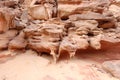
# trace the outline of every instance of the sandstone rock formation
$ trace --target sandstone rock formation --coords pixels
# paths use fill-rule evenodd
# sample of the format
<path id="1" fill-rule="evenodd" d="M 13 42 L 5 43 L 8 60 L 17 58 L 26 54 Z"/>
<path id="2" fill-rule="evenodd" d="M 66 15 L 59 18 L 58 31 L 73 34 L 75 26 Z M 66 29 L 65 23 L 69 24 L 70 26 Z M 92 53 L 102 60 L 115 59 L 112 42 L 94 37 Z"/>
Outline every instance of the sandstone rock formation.
<path id="1" fill-rule="evenodd" d="M 92 59 L 102 63 L 104 61 L 105 61 L 102 65 L 104 70 L 109 73 L 113 76 L 117 78 L 120 78 L 119 63 L 119 61 L 107 61 L 106 63 L 106 60 L 116 59 L 120 59 L 118 54 L 120 53 L 119 47 L 120 43 L 120 1 L 118 0 L 0 0 L 0 51 L 0 59 L 15 55 L 16 55 L 15 51 L 24 51 L 31 50 L 36 52 L 39 54 L 46 54 L 51 55 L 54 61 L 55 62 L 59 61 L 62 56 L 66 59 L 77 58 L 77 59 L 88 58 L 92 58 Z M 87 66 L 88 71 L 89 69 L 93 72 L 87 73 L 87 70 L 85 74 L 86 75 L 92 74 L 89 76 L 84 78 L 86 79 L 84 80 L 93 79 L 94 76 L 98 79 L 102 80 L 103 79 L 94 74 L 99 74 L 93 70 L 91 70 L 91 68 Z M 7 51 L 5 50 L 11 51 L 7 53 L 1 52 L 2 51 Z M 87 57 L 86 57 L 82 55 L 87 55 Z M 72 70 L 71 66 L 69 70 Z M 80 55 L 76 57 L 75 55 L 79 55 L 78 54 Z M 89 55 L 90 51 L 92 53 Z M 95 56 L 93 55 L 96 54 Z M 80 58 L 78 57 L 81 56 Z M 103 57 L 106 56 L 108 57 Z M 82 74 L 85 72 L 81 73 Z M 110 79 L 113 80 L 115 79 Z"/>
<path id="2" fill-rule="evenodd" d="M 14 0 L 7 0 L 3 1 L 0 1 L 1 6 L 0 7 L 0 36 L 2 36 L 0 40 L 1 43 L 2 41 L 1 48 L 1 49 L 18 50 L 23 50 L 30 49 L 34 50 L 39 53 L 44 53 L 42 52 L 48 53 L 53 56 L 53 57 L 55 61 L 62 55 L 60 54 L 65 54 L 69 55 L 70 58 L 74 56 L 77 51 L 82 50 L 87 50 L 88 48 L 92 48 L 95 50 L 101 50 L 105 48 L 103 43 L 101 42 L 119 43 L 120 41 L 120 28 L 119 11 L 120 7 L 118 6 L 119 2 L 118 1 L 104 0 L 85 0 L 87 1 L 79 0 L 70 0 L 72 1 L 64 0 Z M 8 32 L 16 30 L 17 33 L 11 32 L 11 33 Z M 8 37 L 10 33 L 12 36 Z"/>

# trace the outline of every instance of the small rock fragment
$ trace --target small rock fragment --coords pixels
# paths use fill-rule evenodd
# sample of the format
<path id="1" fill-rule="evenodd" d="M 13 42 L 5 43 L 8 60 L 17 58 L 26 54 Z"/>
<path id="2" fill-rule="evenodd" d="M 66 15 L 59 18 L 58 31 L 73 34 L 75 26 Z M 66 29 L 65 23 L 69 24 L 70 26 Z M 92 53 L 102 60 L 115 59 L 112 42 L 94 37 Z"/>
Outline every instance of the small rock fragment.
<path id="1" fill-rule="evenodd" d="M 115 60 L 111 61 L 105 61 L 102 65 L 105 70 L 109 73 L 113 75 L 115 77 L 119 79 L 120 79 L 120 60 Z"/>

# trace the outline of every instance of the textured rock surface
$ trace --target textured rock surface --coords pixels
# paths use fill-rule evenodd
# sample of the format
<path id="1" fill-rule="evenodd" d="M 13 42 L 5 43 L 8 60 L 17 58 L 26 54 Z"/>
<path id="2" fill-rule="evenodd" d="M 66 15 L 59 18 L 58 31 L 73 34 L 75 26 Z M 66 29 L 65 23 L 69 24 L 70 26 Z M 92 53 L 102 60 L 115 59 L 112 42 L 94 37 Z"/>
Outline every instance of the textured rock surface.
<path id="1" fill-rule="evenodd" d="M 47 54 L 52 56 L 54 61 L 57 62 L 61 60 L 62 58 L 67 59 L 65 60 L 70 59 L 70 62 L 68 62 L 68 65 L 75 62 L 76 64 L 74 65 L 76 65 L 80 64 L 79 61 L 82 62 L 84 60 L 76 60 L 79 59 L 84 59 L 86 63 L 90 63 L 90 64 L 94 61 L 96 65 L 99 65 L 95 62 L 98 62 L 100 66 L 103 61 L 120 59 L 120 18 L 119 10 L 120 10 L 119 4 L 120 4 L 119 0 L 69 0 L 71 1 L 65 0 L 10 0 L 1 0 L 0 3 L 0 57 L 0 61 L 4 62 L 4 60 L 9 59 L 13 56 L 17 54 L 22 53 L 28 50 L 33 50 L 38 53 L 38 54 L 43 55 Z M 103 73 L 97 74 L 100 72 L 99 71 L 91 69 L 91 67 L 92 67 L 96 68 L 92 65 L 83 68 L 83 66 L 80 70 L 84 69 L 83 70 L 82 74 L 79 74 L 78 73 L 78 67 L 79 66 L 75 67 L 75 73 L 72 69 L 73 72 L 69 72 L 71 69 L 63 61 L 58 64 L 54 65 L 49 65 L 49 68 L 43 68 L 38 70 L 50 70 L 50 72 L 58 70 L 65 70 L 65 72 L 64 71 L 60 73 L 53 75 L 46 75 L 45 71 L 45 75 L 40 77 L 41 80 L 41 78 L 47 80 L 51 79 L 55 80 L 54 79 L 58 80 L 58 77 L 62 80 L 66 79 L 71 80 L 69 79 L 74 80 L 74 78 L 69 77 L 72 73 L 74 73 L 78 76 L 82 75 L 86 75 L 83 77 L 76 77 L 75 79 L 81 80 L 86 80 L 90 79 L 93 80 L 95 77 L 95 80 L 113 80 L 115 79 L 109 77 L 107 73 Z M 31 66 L 40 67 L 40 65 L 45 65 L 42 63 L 35 63 L 34 60 L 37 61 L 38 58 L 35 54 L 35 56 L 31 54 L 29 55 L 26 54 L 24 55 L 21 54 L 12 60 L 13 62 L 8 61 L 8 63 L 2 64 L 0 67 L 0 75 L 3 79 L 4 80 L 6 79 L 11 80 L 9 79 L 15 80 L 15 78 L 19 80 L 21 78 L 25 78 L 21 73 L 20 75 L 22 76 L 14 77 L 14 74 L 17 75 L 19 74 L 16 72 L 12 74 L 10 74 L 6 70 L 9 68 L 5 66 L 10 64 L 11 62 L 11 65 L 19 65 L 21 64 L 15 62 L 19 62 L 19 56 L 21 62 L 25 62 L 23 61 L 24 56 L 31 56 L 37 59 L 30 58 L 28 61 L 28 65 L 29 64 L 29 60 L 33 60 L 33 64 L 30 65 L 30 68 L 26 69 L 28 67 L 26 67 L 22 69 L 29 70 L 33 71 L 32 70 Z M 64 68 L 58 68 L 58 66 L 63 66 L 61 65 L 67 66 Z M 30 79 L 34 79 L 39 78 L 39 77 L 34 78 L 34 74 Z M 101 77 L 99 77 L 105 74 L 107 78 Z M 116 76 L 116 72 L 113 72 L 112 75 Z M 37 76 L 40 72 L 35 71 Z M 47 60 L 46 64 L 50 63 L 52 63 Z M 54 78 L 55 77 L 52 77 L 57 75 L 61 75 Z M 81 64 L 86 66 L 86 64 L 82 63 Z M 6 72 L 4 73 L 1 72 L 5 70 Z M 44 74 L 44 71 L 41 73 L 39 74 Z M 45 57 L 44 57 L 44 59 L 49 59 Z M 15 70 L 10 67 L 9 71 L 10 69 Z M 51 68 L 50 66 L 55 66 Z M 68 77 L 66 77 L 68 72 Z M 67 72 L 66 71 L 67 69 L 69 71 Z M 48 60 L 52 61 L 51 59 Z M 22 65 L 26 64 L 23 63 Z M 18 69 L 18 67 L 15 68 Z M 98 68 L 101 69 L 100 67 Z M 89 70 L 90 67 L 90 72 Z M 33 74 L 28 74 L 31 75 Z M 7 79 L 6 77 L 7 74 Z"/>
<path id="2" fill-rule="evenodd" d="M 110 73 L 114 76 L 120 79 L 120 60 L 115 60 L 111 61 L 105 61 L 102 65 L 105 70 Z"/>
<path id="3" fill-rule="evenodd" d="M 63 52 L 67 52 L 66 54 L 68 54 L 70 58 L 74 56 L 78 50 L 86 49 L 90 47 L 96 50 L 100 50 L 104 48 L 104 44 L 101 44 L 101 41 L 107 42 L 114 43 L 120 42 L 120 32 L 119 11 L 119 5 L 118 7 L 119 2 L 115 1 L 111 1 L 107 0 L 103 1 L 99 0 L 91 1 L 78 1 L 80 0 L 72 1 L 64 1 L 58 0 L 58 4 L 56 0 L 45 1 L 47 0 L 40 1 L 42 0 L 28 0 L 28 4 L 27 2 L 26 4 L 27 0 L 21 2 L 18 0 L 11 0 L 9 1 L 0 1 L 1 5 L 1 22 L 0 20 L 1 26 L 0 25 L 1 32 L 1 36 L 6 33 L 10 31 L 11 30 L 16 30 L 19 32 L 13 37 L 12 38 L 14 39 L 6 39 L 3 44 L 4 44 L 4 48 L 11 50 L 21 50 L 30 49 L 34 50 L 39 53 L 48 53 L 52 55 L 55 61 L 58 59 L 61 54 L 65 54 Z M 71 8 L 67 9 L 65 8 L 69 8 L 66 6 L 71 6 Z M 16 4 L 12 4 L 11 2 L 12 1 Z M 62 4 L 64 7 L 60 8 Z M 62 14 L 61 15 L 61 10 L 63 10 Z M 0 41 L 3 42 L 2 38 Z M 65 16 L 63 16 L 63 15 L 65 12 Z M 9 10 L 13 10 L 12 12 Z M 117 9 L 113 9 L 116 8 L 117 6 Z M 67 12 L 68 15 L 66 15 Z M 68 18 L 63 18 L 66 17 Z M 66 20 L 61 20 L 64 19 Z"/>

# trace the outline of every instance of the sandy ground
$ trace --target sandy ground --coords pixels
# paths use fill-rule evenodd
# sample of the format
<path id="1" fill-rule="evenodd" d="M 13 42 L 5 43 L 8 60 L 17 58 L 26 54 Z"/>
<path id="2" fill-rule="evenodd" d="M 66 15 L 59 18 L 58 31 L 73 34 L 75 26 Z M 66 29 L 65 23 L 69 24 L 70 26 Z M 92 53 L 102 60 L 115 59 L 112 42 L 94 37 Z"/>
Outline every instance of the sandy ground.
<path id="1" fill-rule="evenodd" d="M 33 51 L 27 51 L 26 53 L 17 55 L 17 56 L 10 58 L 5 62 L 1 62 L 0 65 L 0 80 L 119 80 L 113 77 L 109 74 L 107 73 L 103 70 L 102 69 L 99 62 L 96 61 L 89 58 L 86 59 L 85 56 L 80 58 L 76 57 L 70 60 L 62 60 L 57 63 L 58 64 L 53 63 L 51 59 L 52 57 L 46 55 L 42 55 L 41 57 L 36 55 Z"/>

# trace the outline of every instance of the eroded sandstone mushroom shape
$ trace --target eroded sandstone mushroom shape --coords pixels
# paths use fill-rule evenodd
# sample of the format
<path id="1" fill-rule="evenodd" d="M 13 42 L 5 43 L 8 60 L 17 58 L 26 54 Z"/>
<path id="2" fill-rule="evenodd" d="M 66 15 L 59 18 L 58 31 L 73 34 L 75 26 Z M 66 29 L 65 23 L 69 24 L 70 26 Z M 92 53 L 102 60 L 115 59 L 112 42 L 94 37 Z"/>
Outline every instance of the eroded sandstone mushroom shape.
<path id="1" fill-rule="evenodd" d="M 56 55 L 58 51 L 59 47 L 59 44 L 61 39 L 63 35 L 64 27 L 64 25 L 60 24 L 46 23 L 45 23 L 38 25 L 38 28 L 36 29 L 30 29 L 32 30 L 28 29 L 25 29 L 25 32 L 28 37 L 28 44 L 29 48 L 30 48 L 38 52 L 45 52 L 50 53 L 50 56 L 51 54 L 56 62 Z M 32 33 L 30 36 L 29 34 L 32 32 Z"/>

